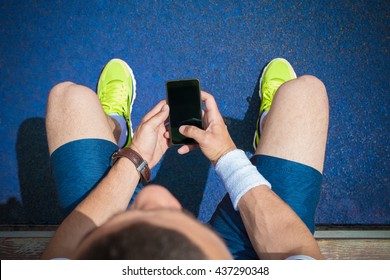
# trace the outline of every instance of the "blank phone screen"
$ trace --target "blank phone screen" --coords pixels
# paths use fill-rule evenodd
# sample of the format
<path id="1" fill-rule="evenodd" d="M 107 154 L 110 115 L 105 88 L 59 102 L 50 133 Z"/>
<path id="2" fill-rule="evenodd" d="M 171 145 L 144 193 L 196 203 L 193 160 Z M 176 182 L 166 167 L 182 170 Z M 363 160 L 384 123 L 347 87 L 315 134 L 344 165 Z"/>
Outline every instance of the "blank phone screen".
<path id="1" fill-rule="evenodd" d="M 173 144 L 185 144 L 196 143 L 193 139 L 183 136 L 178 130 L 181 125 L 193 125 L 202 128 L 202 117 L 200 93 L 198 80 L 184 80 L 182 81 L 173 81 L 167 82 L 167 90 L 168 102 L 170 109 L 171 140 Z"/>

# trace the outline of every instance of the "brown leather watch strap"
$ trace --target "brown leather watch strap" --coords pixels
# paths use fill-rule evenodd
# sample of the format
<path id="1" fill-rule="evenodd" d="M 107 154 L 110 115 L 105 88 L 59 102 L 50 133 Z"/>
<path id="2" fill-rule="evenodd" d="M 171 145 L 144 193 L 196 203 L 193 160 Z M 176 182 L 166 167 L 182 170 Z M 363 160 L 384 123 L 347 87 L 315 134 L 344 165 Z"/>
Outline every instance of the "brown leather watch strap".
<path id="1" fill-rule="evenodd" d="M 114 165 L 117 160 L 122 157 L 126 157 L 127 158 L 132 162 L 133 162 L 137 170 L 140 174 L 141 178 L 142 179 L 147 182 L 151 181 L 150 180 L 150 169 L 149 169 L 147 161 L 142 158 L 137 152 L 128 147 L 125 148 L 121 149 L 120 149 L 112 155 L 111 161 L 111 165 Z"/>

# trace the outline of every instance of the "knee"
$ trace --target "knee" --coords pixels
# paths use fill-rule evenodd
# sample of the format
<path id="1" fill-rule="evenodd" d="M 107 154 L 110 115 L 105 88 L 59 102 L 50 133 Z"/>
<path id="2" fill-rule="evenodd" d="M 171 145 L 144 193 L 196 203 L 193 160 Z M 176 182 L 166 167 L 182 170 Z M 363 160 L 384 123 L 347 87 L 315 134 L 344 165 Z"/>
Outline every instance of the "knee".
<path id="1" fill-rule="evenodd" d="M 48 98 L 48 106 L 52 105 L 53 103 L 57 103 L 61 101 L 64 97 L 71 89 L 73 87 L 77 86 L 77 85 L 71 82 L 62 82 L 56 85 L 50 90 Z"/>
<path id="2" fill-rule="evenodd" d="M 51 90 L 48 97 L 47 106 L 48 108 L 61 106 L 62 107 L 71 106 L 82 103 L 84 99 L 87 103 L 97 99 L 96 93 L 84 86 L 80 85 L 70 82 L 63 82 L 54 86 Z"/>
<path id="3" fill-rule="evenodd" d="M 328 97 L 325 85 L 324 84 L 321 80 L 314 76 L 310 75 L 305 75 L 298 78 L 297 77 L 297 81 L 302 89 L 300 92 L 304 95 L 308 95 L 307 97 L 311 100 L 317 104 L 322 105 L 327 108 L 328 106 Z"/>
<path id="4" fill-rule="evenodd" d="M 298 77 L 296 80 L 309 87 L 311 87 L 315 89 L 317 91 L 325 91 L 326 93 L 326 89 L 324 83 L 318 78 L 312 75 L 305 75 Z"/>
<path id="5" fill-rule="evenodd" d="M 50 92 L 50 95 L 57 95 L 62 93 L 66 91 L 71 87 L 74 86 L 78 86 L 72 82 L 68 81 L 65 81 L 58 84 L 53 87 Z"/>
<path id="6" fill-rule="evenodd" d="M 328 111 L 328 98 L 325 86 L 322 81 L 314 76 L 308 75 L 304 75 L 283 84 L 280 88 L 278 96 L 278 99 L 284 99 L 288 102 L 292 102 L 296 101 L 302 105 L 309 105 L 309 107 L 318 109 Z"/>

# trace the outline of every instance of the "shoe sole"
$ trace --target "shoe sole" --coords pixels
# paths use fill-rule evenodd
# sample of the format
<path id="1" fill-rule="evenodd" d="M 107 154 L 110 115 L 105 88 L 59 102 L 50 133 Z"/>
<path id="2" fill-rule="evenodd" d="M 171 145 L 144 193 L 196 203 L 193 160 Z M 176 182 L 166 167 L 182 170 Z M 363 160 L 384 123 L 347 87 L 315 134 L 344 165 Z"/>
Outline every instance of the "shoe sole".
<path id="1" fill-rule="evenodd" d="M 266 71 L 272 62 L 276 60 L 281 60 L 286 62 L 290 65 L 291 65 L 286 59 L 282 58 L 275 58 L 268 63 L 263 70 L 262 74 L 259 81 L 259 91 L 260 103 L 262 99 L 262 94 L 261 87 L 264 76 L 266 72 Z M 257 148 L 256 143 L 256 132 L 258 129 L 258 122 L 260 118 L 260 114 L 258 120 L 256 123 L 256 130 L 253 139 L 253 145 L 255 152 Z M 297 76 L 293 68 L 292 68 L 295 78 L 297 78 Z"/>

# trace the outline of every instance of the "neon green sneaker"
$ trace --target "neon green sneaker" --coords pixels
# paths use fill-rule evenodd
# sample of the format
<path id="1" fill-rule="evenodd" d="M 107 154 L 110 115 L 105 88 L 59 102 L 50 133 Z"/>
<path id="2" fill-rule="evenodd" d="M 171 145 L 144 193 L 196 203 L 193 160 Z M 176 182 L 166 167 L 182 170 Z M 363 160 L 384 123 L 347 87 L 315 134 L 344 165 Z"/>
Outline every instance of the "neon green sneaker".
<path id="1" fill-rule="evenodd" d="M 130 117 L 134 101 L 136 97 L 136 81 L 132 70 L 125 61 L 118 59 L 112 59 L 107 63 L 100 76 L 97 88 L 97 93 L 102 105 L 104 111 L 107 115 L 112 114 L 117 114 L 124 117 L 127 123 L 128 135 L 125 147 L 129 146 L 131 143 L 133 135 L 132 123 Z"/>
<path id="2" fill-rule="evenodd" d="M 255 135 L 254 134 L 253 144 L 255 151 L 259 142 L 261 133 L 260 128 L 260 124 L 261 118 L 264 112 L 270 110 L 273 99 L 276 92 L 281 85 L 286 82 L 293 79 L 297 78 L 296 74 L 294 70 L 288 61 L 282 58 L 277 58 L 271 61 L 264 69 L 261 76 L 259 83 L 259 94 L 261 101 L 260 109 L 259 113 L 259 117 L 257 121 Z"/>

